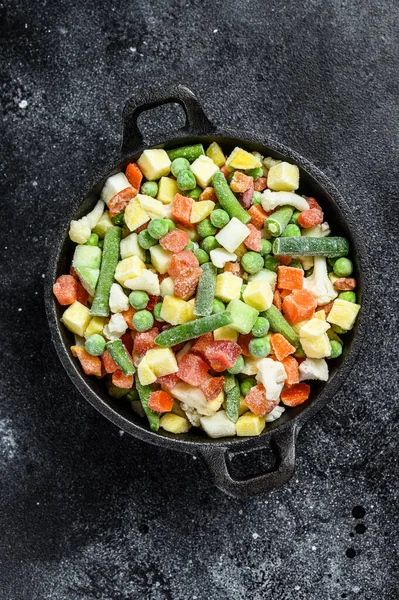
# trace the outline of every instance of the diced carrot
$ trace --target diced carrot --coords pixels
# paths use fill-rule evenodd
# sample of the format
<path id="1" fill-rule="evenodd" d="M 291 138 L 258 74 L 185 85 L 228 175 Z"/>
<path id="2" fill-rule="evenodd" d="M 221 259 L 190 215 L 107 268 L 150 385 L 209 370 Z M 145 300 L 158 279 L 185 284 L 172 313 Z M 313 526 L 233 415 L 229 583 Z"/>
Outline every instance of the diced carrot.
<path id="1" fill-rule="evenodd" d="M 252 387 L 248 394 L 244 400 L 244 404 L 249 408 L 251 412 L 258 416 L 262 417 L 270 413 L 275 407 L 278 403 L 278 400 L 268 400 L 266 397 L 266 392 L 265 387 L 261 384 Z"/>
<path id="2" fill-rule="evenodd" d="M 284 289 L 279 292 L 281 300 L 282 300 L 290 294 L 292 290 L 291 290 Z"/>
<path id="3" fill-rule="evenodd" d="M 254 182 L 254 190 L 260 192 L 267 188 L 267 178 L 265 177 L 260 177 L 255 181 Z"/>
<path id="4" fill-rule="evenodd" d="M 195 291 L 201 275 L 203 270 L 199 267 L 187 267 L 183 268 L 179 274 L 174 280 L 174 296 L 178 298 L 188 298 L 193 295 Z"/>
<path id="5" fill-rule="evenodd" d="M 253 204 L 248 210 L 248 212 L 251 217 L 251 223 L 259 230 L 263 228 L 264 223 L 268 216 L 261 206 L 257 204 Z"/>
<path id="6" fill-rule="evenodd" d="M 253 183 L 253 178 L 239 171 L 235 171 L 232 179 L 230 183 L 230 186 L 233 191 L 238 193 L 242 193 L 249 189 L 249 188 Z"/>
<path id="7" fill-rule="evenodd" d="M 190 222 L 190 218 L 192 207 L 194 203 L 194 200 L 177 193 L 174 199 L 172 209 L 172 217 L 183 225 L 187 227 L 192 227 L 192 224 Z"/>
<path id="8" fill-rule="evenodd" d="M 77 301 L 78 301 L 85 306 L 89 305 L 88 304 L 88 299 L 89 295 L 87 291 L 82 285 L 79 281 L 78 283 L 77 288 Z"/>
<path id="9" fill-rule="evenodd" d="M 163 237 L 161 238 L 159 242 L 163 249 L 171 252 L 176 253 L 180 252 L 190 243 L 190 239 L 187 233 L 177 228 L 174 228 Z"/>
<path id="10" fill-rule="evenodd" d="M 199 263 L 197 258 L 192 251 L 184 250 L 184 251 L 174 254 L 172 258 L 170 266 L 168 270 L 169 275 L 174 279 L 176 279 L 184 268 L 191 267 L 198 267 Z"/>
<path id="11" fill-rule="evenodd" d="M 134 380 L 134 376 L 132 375 L 127 376 L 119 369 L 112 373 L 112 383 L 117 387 L 125 389 L 129 389 L 132 388 Z"/>
<path id="12" fill-rule="evenodd" d="M 109 214 L 110 218 L 114 217 L 124 210 L 129 203 L 131 199 L 135 197 L 138 192 L 136 188 L 128 187 L 121 191 L 110 199 L 108 203 Z"/>
<path id="13" fill-rule="evenodd" d="M 153 410 L 160 413 L 166 412 L 170 412 L 172 409 L 174 400 L 171 395 L 166 392 L 162 390 L 151 392 L 148 403 L 148 407 Z"/>
<path id="14" fill-rule="evenodd" d="M 141 183 L 143 175 L 140 169 L 136 163 L 129 163 L 126 168 L 125 174 L 131 186 L 137 190 L 141 189 L 140 188 Z"/>
<path id="15" fill-rule="evenodd" d="M 315 208 L 311 208 L 300 213 L 297 220 L 298 224 L 303 228 L 310 228 L 323 222 L 324 218 L 323 212 L 319 209 Z"/>
<path id="16" fill-rule="evenodd" d="M 121 340 L 129 354 L 131 354 L 133 350 L 133 343 L 132 332 L 129 330 L 122 335 Z"/>
<path id="17" fill-rule="evenodd" d="M 191 348 L 190 352 L 199 356 L 203 358 L 205 358 L 205 351 L 206 347 L 214 341 L 214 339 L 212 333 L 208 333 L 199 337 Z"/>
<path id="18" fill-rule="evenodd" d="M 279 266 L 278 269 L 277 288 L 284 290 L 303 289 L 304 272 L 300 269 L 287 266 Z"/>
<path id="19" fill-rule="evenodd" d="M 251 356 L 251 352 L 249 350 L 249 344 L 253 337 L 251 334 L 239 334 L 237 341 L 241 348 L 241 352 L 243 355 L 248 357 Z"/>
<path id="20" fill-rule="evenodd" d="M 59 304 L 62 306 L 73 304 L 77 299 L 78 288 L 78 284 L 75 278 L 71 275 L 63 275 L 58 277 L 56 281 L 53 286 L 53 292 Z"/>
<path id="21" fill-rule="evenodd" d="M 151 221 L 147 221 L 147 222 L 140 226 L 135 230 L 135 233 L 139 234 L 140 232 L 145 230 L 147 229 L 150 222 Z"/>
<path id="22" fill-rule="evenodd" d="M 84 372 L 87 375 L 94 375 L 100 378 L 102 376 L 101 367 L 101 360 L 98 356 L 93 356 L 87 352 L 85 348 L 81 346 L 72 346 L 71 349 L 72 354 L 79 359 Z"/>
<path id="23" fill-rule="evenodd" d="M 176 372 L 171 374 L 163 376 L 157 378 L 156 383 L 160 385 L 164 389 L 169 392 L 170 391 L 175 387 L 180 380 Z"/>
<path id="24" fill-rule="evenodd" d="M 210 402 L 220 394 L 224 386 L 225 382 L 225 376 L 217 377 L 212 377 L 208 376 L 201 381 L 200 387 L 205 396 L 206 400 Z"/>
<path id="25" fill-rule="evenodd" d="M 238 263 L 226 262 L 223 268 L 223 270 L 226 272 L 230 272 L 237 276 L 240 274 L 240 264 Z"/>
<path id="26" fill-rule="evenodd" d="M 306 197 L 305 195 L 305 199 L 307 200 L 310 209 L 317 209 L 322 210 L 322 208 L 314 197 Z"/>
<path id="27" fill-rule="evenodd" d="M 277 290 L 275 290 L 273 297 L 273 304 L 275 305 L 277 309 L 281 311 L 282 305 L 281 297 L 279 291 Z"/>
<path id="28" fill-rule="evenodd" d="M 135 335 L 133 347 L 135 353 L 142 355 L 144 355 L 147 351 L 156 347 L 155 339 L 159 333 L 159 329 L 156 327 L 151 328 L 151 329 L 144 332 L 139 332 Z"/>
<path id="29" fill-rule="evenodd" d="M 279 256 L 277 257 L 280 264 L 281 265 L 286 266 L 290 265 L 292 261 L 292 257 L 290 256 Z"/>
<path id="30" fill-rule="evenodd" d="M 129 328 L 130 329 L 135 330 L 135 328 L 133 324 L 133 317 L 137 310 L 130 306 L 127 310 L 122 312 L 122 315 Z"/>
<path id="31" fill-rule="evenodd" d="M 281 361 L 283 365 L 286 372 L 287 378 L 285 381 L 285 385 L 290 386 L 295 384 L 299 382 L 299 365 L 296 359 L 292 356 L 288 356 Z"/>
<path id="32" fill-rule="evenodd" d="M 324 310 L 326 318 L 328 316 L 331 311 L 333 306 L 333 302 L 331 302 L 329 303 L 318 307 L 319 310 Z"/>
<path id="33" fill-rule="evenodd" d="M 247 226 L 250 230 L 250 234 L 245 238 L 244 243 L 245 247 L 252 251 L 259 252 L 262 250 L 261 235 L 260 230 L 256 228 L 253 224 L 249 223 Z"/>
<path id="34" fill-rule="evenodd" d="M 199 201 L 205 201 L 209 200 L 214 202 L 216 203 L 217 202 L 217 198 L 216 193 L 213 187 L 206 187 L 200 195 L 199 197 Z"/>
<path id="35" fill-rule="evenodd" d="M 105 350 L 101 357 L 104 368 L 107 373 L 113 373 L 119 369 L 118 365 L 115 362 L 112 358 L 108 350 Z"/>
<path id="36" fill-rule="evenodd" d="M 294 407 L 301 404 L 306 401 L 309 397 L 310 391 L 310 386 L 305 383 L 298 383 L 293 385 L 289 388 L 283 389 L 281 393 L 281 399 L 284 404 L 291 407 Z"/>
<path id="37" fill-rule="evenodd" d="M 226 165 L 222 165 L 224 166 L 220 167 L 220 171 L 222 172 L 226 179 L 227 179 L 228 176 L 230 172 L 227 168 Z"/>
<path id="38" fill-rule="evenodd" d="M 274 351 L 275 357 L 276 355 L 277 360 L 281 361 L 291 354 L 295 353 L 295 347 L 288 342 L 284 336 L 279 333 L 274 333 L 271 337 L 271 344 Z"/>
<path id="39" fill-rule="evenodd" d="M 300 290 L 293 290 L 284 300 L 282 304 L 282 311 L 289 322 L 294 324 L 304 320 L 307 320 L 313 317 L 317 304 L 315 299 L 311 292 L 305 289 Z"/>

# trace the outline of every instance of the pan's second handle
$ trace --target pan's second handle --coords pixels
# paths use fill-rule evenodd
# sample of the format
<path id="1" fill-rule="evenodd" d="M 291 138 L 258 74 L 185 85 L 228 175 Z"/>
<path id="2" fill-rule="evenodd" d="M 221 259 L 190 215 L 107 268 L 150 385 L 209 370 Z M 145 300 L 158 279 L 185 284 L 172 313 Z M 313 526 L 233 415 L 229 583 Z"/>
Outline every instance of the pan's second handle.
<path id="1" fill-rule="evenodd" d="M 295 445 L 298 429 L 296 425 L 289 425 L 280 430 L 276 430 L 272 437 L 272 442 L 277 458 L 277 463 L 274 469 L 261 475 L 241 480 L 234 479 L 228 469 L 227 462 L 229 450 L 225 447 L 217 447 L 204 450 L 202 453 L 212 473 L 216 486 L 222 491 L 231 496 L 238 498 L 246 498 L 269 492 L 281 486 L 291 478 L 295 469 Z"/>
<path id="2" fill-rule="evenodd" d="M 202 134 L 203 135 L 210 134 L 215 131 L 215 127 L 206 116 L 199 101 L 190 89 L 182 85 L 174 85 L 169 87 L 154 87 L 143 91 L 132 98 L 126 103 L 123 113 L 123 137 L 122 150 L 123 154 L 130 153 L 139 148 L 144 142 L 142 133 L 139 128 L 137 120 L 139 115 L 143 112 L 161 105 L 176 103 L 182 107 L 185 113 L 186 121 L 181 133 L 196 135 Z"/>

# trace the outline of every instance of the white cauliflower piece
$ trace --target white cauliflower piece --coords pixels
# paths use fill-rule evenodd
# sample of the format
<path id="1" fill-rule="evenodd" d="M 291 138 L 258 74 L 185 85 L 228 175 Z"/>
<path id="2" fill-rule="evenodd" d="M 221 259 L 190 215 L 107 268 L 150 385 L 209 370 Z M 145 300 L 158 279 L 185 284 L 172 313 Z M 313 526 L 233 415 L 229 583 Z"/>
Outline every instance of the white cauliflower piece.
<path id="1" fill-rule="evenodd" d="M 210 254 L 211 262 L 218 268 L 223 268 L 227 262 L 235 262 L 237 259 L 237 255 L 229 252 L 223 248 L 219 248 L 211 250 Z"/>
<path id="2" fill-rule="evenodd" d="M 79 244 L 85 244 L 89 238 L 91 234 L 91 229 L 88 218 L 85 216 L 78 220 L 72 220 L 70 224 L 69 236 L 72 241 Z"/>
<path id="3" fill-rule="evenodd" d="M 338 295 L 337 291 L 334 288 L 328 276 L 326 258 L 321 256 L 314 256 L 314 269 L 312 275 L 304 278 L 303 287 L 312 293 L 318 305 L 323 305 L 328 303 L 335 299 Z"/>
<path id="4" fill-rule="evenodd" d="M 191 407 L 185 403 L 181 403 L 181 407 L 185 414 L 188 420 L 193 426 L 198 427 L 200 426 L 200 420 L 202 415 L 193 407 Z"/>
<path id="5" fill-rule="evenodd" d="M 119 284 L 113 283 L 110 290 L 109 305 L 110 309 L 112 313 L 119 313 L 128 310 L 129 306 L 128 298 Z"/>
<path id="6" fill-rule="evenodd" d="M 263 208 L 267 213 L 274 209 L 278 206 L 288 205 L 293 207 L 300 211 L 307 210 L 309 209 L 309 205 L 305 198 L 296 194 L 292 192 L 277 191 L 273 191 L 266 189 L 261 195 L 261 203 Z"/>
<path id="7" fill-rule="evenodd" d="M 103 333 L 108 340 L 111 341 L 120 338 L 126 331 L 128 327 L 126 322 L 121 313 L 116 313 L 112 315 L 110 320 L 108 324 L 104 326 Z"/>
<path id="8" fill-rule="evenodd" d="M 265 421 L 268 422 L 272 422 L 280 418 L 284 411 L 285 411 L 285 407 L 278 405 L 271 412 L 265 416 Z"/>
<path id="9" fill-rule="evenodd" d="M 331 232 L 329 225 L 327 222 L 323 222 L 322 224 L 316 225 L 310 228 L 306 228 L 302 230 L 302 236 L 305 237 L 312 237 L 321 238 L 329 236 Z"/>
<path id="10" fill-rule="evenodd" d="M 148 269 L 142 269 L 141 273 L 136 277 L 129 279 L 125 281 L 125 287 L 134 290 L 144 291 L 151 295 L 160 295 L 160 286 L 159 282 L 158 275 Z"/>
<path id="11" fill-rule="evenodd" d="M 284 382 L 287 377 L 286 372 L 282 363 L 273 360 L 269 358 L 264 358 L 257 362 L 258 369 L 258 373 L 256 376 L 256 380 L 264 386 L 266 390 L 266 398 L 269 400 L 278 400 L 284 385 Z"/>
<path id="12" fill-rule="evenodd" d="M 308 358 L 300 364 L 299 369 L 299 381 L 310 380 L 316 380 L 327 381 L 329 375 L 328 366 L 326 360 L 322 359 L 316 359 Z"/>
<path id="13" fill-rule="evenodd" d="M 86 215 L 90 228 L 92 229 L 96 226 L 102 215 L 104 211 L 105 205 L 103 201 L 99 200 L 91 212 Z"/>

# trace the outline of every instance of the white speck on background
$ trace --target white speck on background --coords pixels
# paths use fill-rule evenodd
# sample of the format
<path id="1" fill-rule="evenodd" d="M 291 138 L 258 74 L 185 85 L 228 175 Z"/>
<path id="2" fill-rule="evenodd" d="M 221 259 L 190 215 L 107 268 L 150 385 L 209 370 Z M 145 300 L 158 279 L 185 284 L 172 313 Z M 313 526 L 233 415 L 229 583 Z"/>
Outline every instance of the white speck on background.
<path id="1" fill-rule="evenodd" d="M 26 108 L 28 104 L 27 100 L 24 99 L 20 101 L 18 105 L 21 109 L 25 109 Z"/>
<path id="2" fill-rule="evenodd" d="M 214 29 L 213 32 L 213 33 L 217 33 L 218 31 L 218 29 Z"/>
<path id="3" fill-rule="evenodd" d="M 33 181 L 32 183 L 33 187 L 37 187 L 38 183 L 37 185 L 37 181 Z"/>
<path id="4" fill-rule="evenodd" d="M 300 590 L 300 586 L 298 585 L 296 585 L 294 589 L 296 590 L 294 591 L 299 591 Z"/>
<path id="5" fill-rule="evenodd" d="M 18 309 L 18 312 L 21 312 L 22 310 L 22 309 L 20 306 Z"/>
<path id="6" fill-rule="evenodd" d="M 135 53 L 137 52 L 137 48 L 135 47 L 131 47 L 129 48 L 130 52 Z"/>
<path id="7" fill-rule="evenodd" d="M 0 420 L 0 454 L 4 459 L 8 460 L 14 458 L 16 451 L 16 444 L 14 434 L 10 426 L 9 422 L 5 420 Z"/>
<path id="8" fill-rule="evenodd" d="M 253 539 L 255 540 L 259 538 L 259 534 L 255 532 L 255 533 L 252 534 Z"/>
<path id="9" fill-rule="evenodd" d="M 45 277 L 45 273 L 42 273 L 41 276 L 44 280 Z"/>
<path id="10" fill-rule="evenodd" d="M 316 551 L 316 546 L 312 546 L 311 549 L 312 551 Z"/>
<path id="11" fill-rule="evenodd" d="M 119 436 L 122 437 L 123 436 L 125 432 L 123 430 L 119 430 Z"/>

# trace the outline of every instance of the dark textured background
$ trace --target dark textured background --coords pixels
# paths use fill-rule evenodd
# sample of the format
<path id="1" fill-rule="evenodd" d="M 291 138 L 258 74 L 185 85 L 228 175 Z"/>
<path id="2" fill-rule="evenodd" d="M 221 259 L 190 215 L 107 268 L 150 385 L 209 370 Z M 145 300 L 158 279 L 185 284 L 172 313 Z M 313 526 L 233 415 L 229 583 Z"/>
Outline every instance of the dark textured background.
<path id="1" fill-rule="evenodd" d="M 336 0 L 238 1 L 182 0 L 97 3 L 87 0 L 7 1 L 0 4 L 2 142 L 1 147 L 2 212 L 1 241 L 1 355 L 2 363 L 0 417 L 1 500 L 0 523 L 0 598 L 10 600 L 223 600 L 398 599 L 398 555 L 394 545 L 398 532 L 398 363 L 397 358 L 398 234 L 399 8 L 397 0 Z M 122 435 L 79 396 L 64 373 L 50 343 L 43 302 L 43 279 L 51 236 L 70 203 L 81 194 L 94 167 L 101 175 L 109 157 L 119 151 L 122 105 L 136 91 L 152 83 L 185 82 L 198 94 L 210 118 L 219 124 L 266 133 L 301 152 L 327 173 L 342 191 L 365 231 L 375 287 L 368 338 L 354 370 L 328 409 L 307 425 L 300 433 L 296 474 L 287 486 L 269 495 L 244 502 L 227 498 L 214 489 L 202 460 L 152 447 Z M 156 110 L 142 120 L 146 132 L 155 132 L 160 115 L 166 133 L 182 123 L 179 110 Z M 364 507 L 364 519 L 353 518 L 354 506 Z"/>

